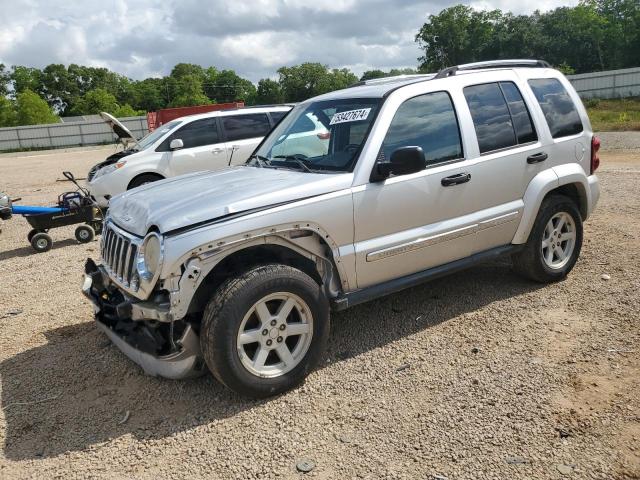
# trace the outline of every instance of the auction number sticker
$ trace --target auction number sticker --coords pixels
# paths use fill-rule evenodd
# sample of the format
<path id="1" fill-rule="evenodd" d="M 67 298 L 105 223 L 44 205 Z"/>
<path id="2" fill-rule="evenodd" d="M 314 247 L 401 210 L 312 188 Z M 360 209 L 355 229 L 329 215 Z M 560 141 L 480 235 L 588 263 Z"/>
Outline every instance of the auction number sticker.
<path id="1" fill-rule="evenodd" d="M 368 116 L 372 108 L 363 108 L 365 109 L 360 109 L 342 112 L 334 114 L 330 122 L 330 125 L 338 124 L 341 123 L 359 121 L 367 119 Z"/>

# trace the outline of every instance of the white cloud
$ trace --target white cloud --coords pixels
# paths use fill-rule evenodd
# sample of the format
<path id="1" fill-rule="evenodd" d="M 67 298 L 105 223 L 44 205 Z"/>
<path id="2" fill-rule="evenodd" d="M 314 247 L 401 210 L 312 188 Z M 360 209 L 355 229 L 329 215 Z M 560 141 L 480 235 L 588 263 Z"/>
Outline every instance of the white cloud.
<path id="1" fill-rule="evenodd" d="M 418 0 L 287 0 L 165 0 L 161 3 L 150 0 L 86 0 L 82 2 L 59 0 L 0 0 L 3 21 L 0 27 L 0 63 L 42 67 L 51 63 L 74 63 L 106 67 L 134 78 L 164 75 L 178 62 L 191 62 L 222 69 L 231 68 L 254 81 L 264 77 L 274 77 L 277 67 L 309 61 L 317 61 L 336 68 L 349 67 L 357 73 L 373 68 L 415 67 L 421 53 L 413 38 L 428 16 L 456 2 L 441 0 L 422 1 Z M 561 4 L 560 0 L 522 0 L 516 4 L 507 0 L 478 0 L 470 4 L 477 8 L 499 8 L 520 13 L 549 9 Z"/>

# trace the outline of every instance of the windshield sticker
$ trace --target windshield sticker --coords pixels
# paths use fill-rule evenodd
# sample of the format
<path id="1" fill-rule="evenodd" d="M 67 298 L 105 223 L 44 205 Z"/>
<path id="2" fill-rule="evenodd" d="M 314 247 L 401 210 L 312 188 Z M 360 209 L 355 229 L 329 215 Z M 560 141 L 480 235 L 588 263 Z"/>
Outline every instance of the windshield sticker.
<path id="1" fill-rule="evenodd" d="M 353 122 L 357 121 L 366 120 L 372 108 L 363 108 L 365 109 L 360 109 L 342 112 L 337 113 L 331 118 L 330 125 L 348 122 Z"/>

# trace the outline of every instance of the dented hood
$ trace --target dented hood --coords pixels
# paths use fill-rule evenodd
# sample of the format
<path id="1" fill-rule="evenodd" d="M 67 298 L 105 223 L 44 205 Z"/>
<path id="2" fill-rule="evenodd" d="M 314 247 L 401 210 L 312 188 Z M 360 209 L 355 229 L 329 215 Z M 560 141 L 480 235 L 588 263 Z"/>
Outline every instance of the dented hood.
<path id="1" fill-rule="evenodd" d="M 109 216 L 120 227 L 136 235 L 144 236 L 152 226 L 164 233 L 218 219 L 229 215 L 242 213 L 328 193 L 350 187 L 353 177 L 350 173 L 330 174 L 306 173 L 291 170 L 250 167 L 236 167 L 214 172 L 202 172 L 185 175 L 152 183 L 126 192 L 111 199 L 109 209 Z"/>

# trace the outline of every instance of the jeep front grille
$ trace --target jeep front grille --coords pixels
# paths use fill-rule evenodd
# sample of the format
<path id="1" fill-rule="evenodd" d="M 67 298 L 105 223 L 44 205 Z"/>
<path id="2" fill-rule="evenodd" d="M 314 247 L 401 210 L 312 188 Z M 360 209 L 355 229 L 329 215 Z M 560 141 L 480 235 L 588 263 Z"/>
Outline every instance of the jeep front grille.
<path id="1" fill-rule="evenodd" d="M 102 255 L 103 265 L 112 279 L 127 289 L 131 288 L 134 292 L 138 290 L 138 281 L 131 282 L 136 275 L 136 259 L 139 247 L 137 238 L 130 236 L 108 222 L 104 228 L 102 236 L 101 257 Z"/>

